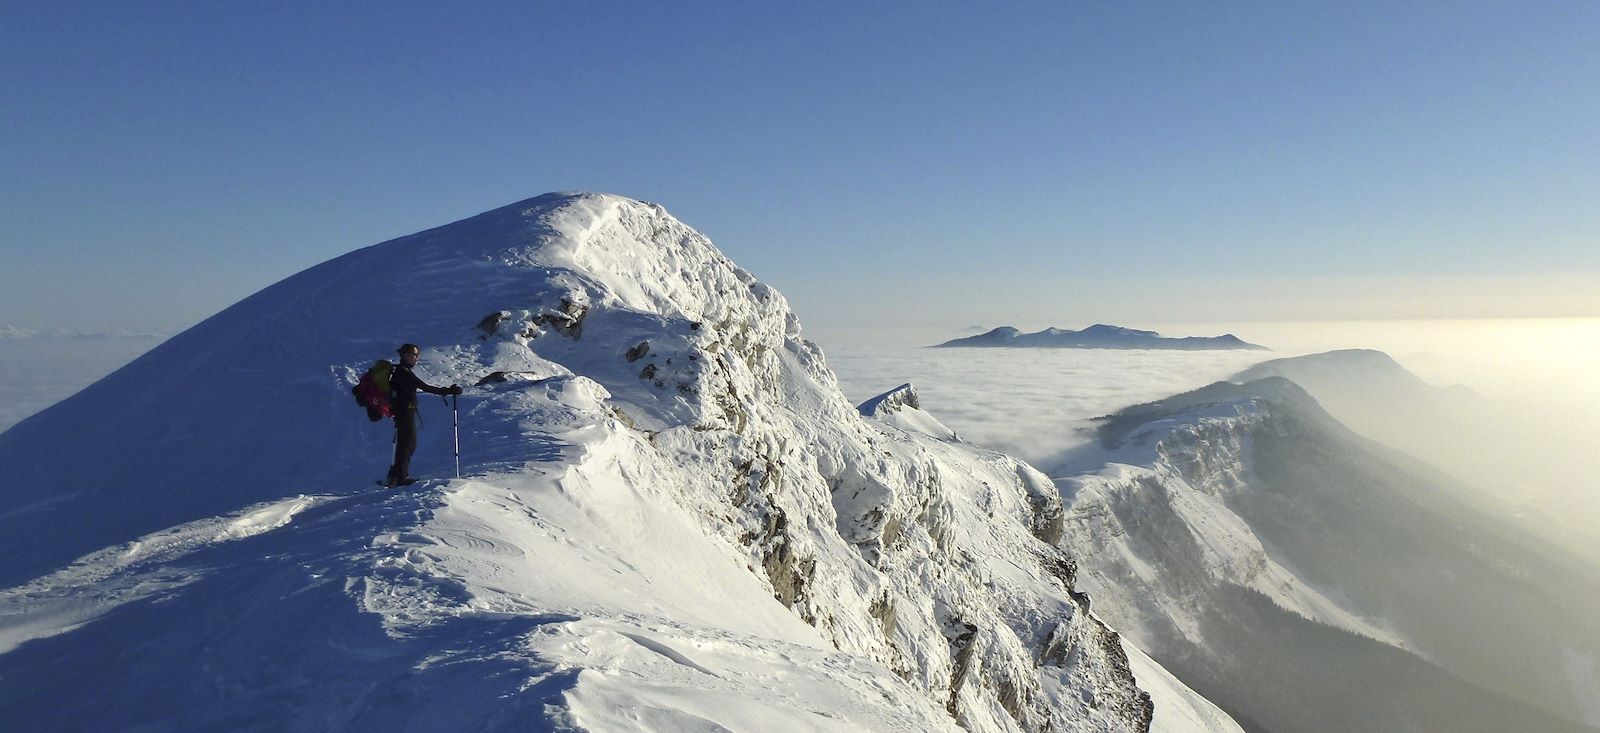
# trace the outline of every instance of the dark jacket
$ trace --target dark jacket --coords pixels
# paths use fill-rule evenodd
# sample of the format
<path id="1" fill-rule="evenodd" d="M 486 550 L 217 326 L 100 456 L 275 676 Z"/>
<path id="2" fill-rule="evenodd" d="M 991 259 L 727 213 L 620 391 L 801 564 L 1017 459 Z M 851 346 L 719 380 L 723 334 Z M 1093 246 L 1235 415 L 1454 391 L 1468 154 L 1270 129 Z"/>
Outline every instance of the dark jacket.
<path id="1" fill-rule="evenodd" d="M 416 394 L 419 389 L 428 393 L 444 395 L 450 392 L 449 388 L 436 387 L 425 383 L 413 373 L 411 369 L 401 364 L 395 364 L 390 377 L 391 407 L 396 414 L 401 414 L 402 410 L 415 410 L 417 403 Z"/>

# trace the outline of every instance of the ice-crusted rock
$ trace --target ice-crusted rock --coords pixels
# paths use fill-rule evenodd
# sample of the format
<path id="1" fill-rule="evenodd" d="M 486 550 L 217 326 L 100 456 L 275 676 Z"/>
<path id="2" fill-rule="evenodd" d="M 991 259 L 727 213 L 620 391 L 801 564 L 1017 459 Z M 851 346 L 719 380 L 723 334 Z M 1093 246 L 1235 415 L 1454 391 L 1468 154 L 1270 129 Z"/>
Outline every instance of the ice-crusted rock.
<path id="1" fill-rule="evenodd" d="M 921 409 L 920 402 L 914 385 L 908 383 L 864 402 L 856 408 L 863 416 L 877 420 L 911 432 L 916 432 L 942 440 L 961 442 L 959 436 L 930 413 Z"/>
<path id="2" fill-rule="evenodd" d="M 865 418 L 847 402 L 781 295 L 729 261 L 703 236 L 652 204 L 598 194 L 551 194 L 352 253 L 285 280 L 213 317 L 73 398 L 0 436 L 0 458 L 17 486 L 0 508 L 0 547 L 10 559 L 0 590 L 0 679 L 28 670 L 28 685 L 0 690 L 0 714 L 48 728 L 206 727 L 265 721 L 290 730 L 438 725 L 499 731 L 525 725 L 609 731 L 671 726 L 744 730 L 1142 731 L 1151 725 L 1152 698 L 1138 686 L 1121 643 L 1073 589 L 1074 560 L 1059 549 L 1062 509 L 1048 478 L 1015 459 Z M 374 493 L 370 483 L 387 462 L 388 436 L 347 403 L 359 371 L 403 340 L 424 344 L 421 374 L 431 382 L 473 385 L 461 402 L 462 458 L 469 478 L 426 482 L 418 492 Z M 436 404 L 426 401 L 418 471 L 446 471 L 450 441 Z M 107 704 L 84 711 L 45 704 L 90 690 Z"/>
<path id="3" fill-rule="evenodd" d="M 858 411 L 869 417 L 879 417 L 908 408 L 921 410 L 920 400 L 914 385 L 910 383 L 906 383 L 890 391 L 868 400 L 858 406 Z"/>

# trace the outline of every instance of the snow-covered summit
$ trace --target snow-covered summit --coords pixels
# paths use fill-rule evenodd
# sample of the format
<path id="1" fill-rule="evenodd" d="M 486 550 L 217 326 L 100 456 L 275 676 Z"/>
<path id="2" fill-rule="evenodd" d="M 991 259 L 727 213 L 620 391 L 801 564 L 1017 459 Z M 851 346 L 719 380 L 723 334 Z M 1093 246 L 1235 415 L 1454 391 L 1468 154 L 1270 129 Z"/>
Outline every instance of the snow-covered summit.
<path id="1" fill-rule="evenodd" d="M 0 505 L 0 678 L 29 680 L 0 690 L 0 716 L 37 721 L 40 728 L 506 729 L 1136 731 L 1151 724 L 1153 688 L 1173 719 L 1227 720 L 1157 667 L 1130 656 L 1073 589 L 1074 560 L 1060 551 L 1061 503 L 1048 478 L 1015 459 L 865 418 L 848 402 L 781 295 L 726 259 L 705 237 L 652 204 L 600 194 L 550 194 L 351 253 L 282 281 L 203 322 L 72 398 L 0 434 L 0 458 L 12 487 Z M 362 370 L 404 341 L 423 345 L 420 376 L 435 384 L 467 384 L 460 415 L 463 479 L 450 481 L 450 412 L 426 396 L 415 472 L 435 478 L 405 492 L 374 489 L 390 453 L 388 426 L 368 424 L 347 391 Z M 48 703 L 93 694 L 101 705 L 75 710 Z"/>
<path id="2" fill-rule="evenodd" d="M 1141 330 L 1106 324 L 1095 324 L 1083 329 L 1079 332 L 1085 335 L 1108 337 L 1154 337 L 1160 335 L 1155 331 Z M 1061 329 L 1049 328 L 1046 332 L 1059 333 L 1071 333 Z"/>

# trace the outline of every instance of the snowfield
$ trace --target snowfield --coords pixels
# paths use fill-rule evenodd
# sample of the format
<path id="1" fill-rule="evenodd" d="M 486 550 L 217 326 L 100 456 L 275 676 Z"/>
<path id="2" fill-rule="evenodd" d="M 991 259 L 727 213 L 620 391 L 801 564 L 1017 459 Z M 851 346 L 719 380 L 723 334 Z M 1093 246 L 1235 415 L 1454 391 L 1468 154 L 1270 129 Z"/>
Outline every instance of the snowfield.
<path id="1" fill-rule="evenodd" d="M 274 285 L 178 336 L 74 397 L 0 434 L 0 460 L 9 481 L 0 512 L 0 718 L 47 730 L 1136 731 L 1238 731 L 1232 721 L 1102 624 L 1073 585 L 1077 560 L 1059 549 L 1065 512 L 1052 481 L 1020 460 L 963 443 L 918 406 L 910 387 L 862 412 L 850 403 L 780 295 L 728 261 L 701 235 L 652 204 L 596 194 L 552 194 L 343 256 Z M 404 340 L 423 344 L 423 379 L 468 386 L 460 405 L 463 478 L 452 478 L 450 413 L 425 395 L 416 472 L 431 479 L 395 492 L 372 486 L 389 461 L 389 426 L 368 423 L 347 392 L 363 369 Z"/>

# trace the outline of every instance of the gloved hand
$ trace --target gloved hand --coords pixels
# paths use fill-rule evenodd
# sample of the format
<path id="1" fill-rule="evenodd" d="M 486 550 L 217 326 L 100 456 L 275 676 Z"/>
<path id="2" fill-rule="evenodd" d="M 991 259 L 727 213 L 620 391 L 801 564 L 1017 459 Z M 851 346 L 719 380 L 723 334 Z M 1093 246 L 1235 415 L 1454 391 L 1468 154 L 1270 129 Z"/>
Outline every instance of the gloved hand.
<path id="1" fill-rule="evenodd" d="M 453 384 L 447 391 L 450 395 L 461 395 L 463 391 L 462 387 Z"/>

